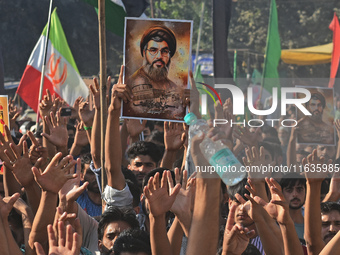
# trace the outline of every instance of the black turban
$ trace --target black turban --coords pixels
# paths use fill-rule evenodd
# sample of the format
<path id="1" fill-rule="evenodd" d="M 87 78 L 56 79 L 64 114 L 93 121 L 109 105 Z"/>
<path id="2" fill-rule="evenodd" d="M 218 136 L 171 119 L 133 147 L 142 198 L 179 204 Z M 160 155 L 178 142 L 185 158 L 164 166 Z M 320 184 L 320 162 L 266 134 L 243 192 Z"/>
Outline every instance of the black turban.
<path id="1" fill-rule="evenodd" d="M 176 50 L 176 38 L 172 30 L 164 26 L 160 25 L 156 26 L 153 26 L 146 30 L 143 35 L 140 42 L 140 48 L 141 54 L 143 57 L 144 48 L 147 43 L 153 38 L 158 37 L 167 43 L 169 47 L 171 57 L 175 54 Z"/>

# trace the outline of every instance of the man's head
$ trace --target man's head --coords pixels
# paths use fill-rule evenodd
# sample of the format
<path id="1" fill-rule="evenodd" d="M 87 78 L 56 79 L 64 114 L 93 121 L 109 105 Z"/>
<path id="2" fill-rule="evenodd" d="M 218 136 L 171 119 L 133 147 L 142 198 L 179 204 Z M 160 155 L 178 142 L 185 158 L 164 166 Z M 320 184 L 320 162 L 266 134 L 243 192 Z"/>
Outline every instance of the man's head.
<path id="1" fill-rule="evenodd" d="M 232 186 L 228 186 L 227 192 L 229 197 L 229 207 L 230 209 L 233 204 L 237 205 L 237 207 L 235 213 L 235 223 L 241 224 L 241 225 L 245 227 L 249 227 L 254 225 L 254 221 L 250 218 L 243 206 L 235 197 L 236 193 L 240 194 L 245 200 L 249 200 L 243 195 L 246 194 L 250 195 L 250 193 L 245 187 L 246 183 L 248 186 L 247 180 L 246 178 L 237 184 Z"/>
<path id="2" fill-rule="evenodd" d="M 129 161 L 128 169 L 134 172 L 137 178 L 139 183 L 141 183 L 145 175 L 149 172 L 157 167 L 160 160 L 161 160 L 162 156 L 158 146 L 151 142 L 141 141 L 132 144 L 132 145 L 127 152 L 128 157 Z"/>
<path id="3" fill-rule="evenodd" d="M 282 178 L 280 183 L 284 197 L 289 204 L 290 209 L 297 210 L 301 208 L 304 204 L 305 203 L 306 189 L 306 180 L 296 173 L 291 173 L 286 175 Z"/>
<path id="4" fill-rule="evenodd" d="M 150 240 L 148 233 L 139 229 L 129 229 L 131 230 L 127 230 L 120 234 L 115 243 L 113 248 L 114 252 L 115 255 L 151 255 L 151 251 Z"/>
<path id="5" fill-rule="evenodd" d="M 317 147 L 317 156 L 319 157 L 323 157 L 325 158 L 325 162 L 327 163 L 329 159 L 334 159 L 336 152 L 336 148 L 335 146 L 331 146 L 319 145 Z"/>
<path id="6" fill-rule="evenodd" d="M 325 98 L 321 93 L 317 92 L 311 94 L 311 98 L 309 102 L 307 102 L 306 107 L 307 105 L 307 110 L 312 114 L 311 118 L 315 120 L 322 120 L 322 117 L 323 111 L 325 107 Z"/>
<path id="7" fill-rule="evenodd" d="M 166 79 L 168 74 L 168 70 L 171 60 L 176 51 L 176 39 L 172 30 L 164 26 L 160 25 L 158 26 L 154 26 L 145 31 L 141 39 L 140 44 L 140 49 L 142 57 L 144 57 L 144 65 L 148 74 L 152 79 L 156 81 L 160 81 Z"/>
<path id="8" fill-rule="evenodd" d="M 322 230 L 322 238 L 326 244 L 327 243 L 337 234 L 337 233 L 340 229 L 340 204 L 339 204 L 335 202 L 324 202 L 326 203 L 321 203 L 321 210 Z"/>
<path id="9" fill-rule="evenodd" d="M 99 222 L 98 227 L 98 245 L 100 252 L 104 255 L 108 255 L 113 254 L 113 246 L 119 234 L 125 230 L 130 229 L 139 228 L 139 224 L 136 218 L 135 212 L 131 209 L 122 209 L 115 207 L 111 207 L 110 209 L 103 213 Z"/>

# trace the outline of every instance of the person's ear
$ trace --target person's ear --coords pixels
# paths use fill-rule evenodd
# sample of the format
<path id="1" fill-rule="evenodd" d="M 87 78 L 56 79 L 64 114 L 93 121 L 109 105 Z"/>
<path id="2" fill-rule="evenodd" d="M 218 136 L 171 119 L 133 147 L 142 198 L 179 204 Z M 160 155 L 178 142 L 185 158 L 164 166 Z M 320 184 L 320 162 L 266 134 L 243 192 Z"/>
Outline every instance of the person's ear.
<path id="1" fill-rule="evenodd" d="M 101 240 L 98 240 L 98 248 L 101 253 L 103 252 L 102 249 L 102 245 L 103 245 Z"/>
<path id="2" fill-rule="evenodd" d="M 228 201 L 229 210 L 231 208 L 232 204 L 233 201 L 229 198 Z"/>
<path id="3" fill-rule="evenodd" d="M 131 170 L 131 166 L 132 165 L 128 164 L 127 169 Z"/>

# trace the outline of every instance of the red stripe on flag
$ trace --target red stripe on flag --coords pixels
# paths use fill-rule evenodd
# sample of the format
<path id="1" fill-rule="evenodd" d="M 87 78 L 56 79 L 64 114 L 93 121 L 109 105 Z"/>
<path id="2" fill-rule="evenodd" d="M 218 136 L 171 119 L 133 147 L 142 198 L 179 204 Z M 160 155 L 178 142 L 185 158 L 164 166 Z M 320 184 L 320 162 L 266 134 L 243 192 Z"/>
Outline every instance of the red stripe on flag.
<path id="1" fill-rule="evenodd" d="M 41 72 L 34 68 L 34 67 L 27 65 L 19 85 L 17 92 L 20 96 L 27 104 L 29 106 L 36 112 L 37 112 L 40 86 Z M 55 93 L 53 85 L 50 80 L 45 77 L 44 76 L 44 81 L 43 98 L 45 94 L 46 96 L 46 89 L 49 89 L 51 95 L 56 94 L 57 98 L 59 95 Z"/>
<path id="2" fill-rule="evenodd" d="M 339 21 L 337 17 L 336 13 L 334 13 L 334 16 L 332 21 L 330 25 L 329 24 L 329 29 L 333 31 L 333 48 L 331 66 L 330 81 L 328 87 L 333 87 L 339 66 L 340 54 L 340 28 Z"/>

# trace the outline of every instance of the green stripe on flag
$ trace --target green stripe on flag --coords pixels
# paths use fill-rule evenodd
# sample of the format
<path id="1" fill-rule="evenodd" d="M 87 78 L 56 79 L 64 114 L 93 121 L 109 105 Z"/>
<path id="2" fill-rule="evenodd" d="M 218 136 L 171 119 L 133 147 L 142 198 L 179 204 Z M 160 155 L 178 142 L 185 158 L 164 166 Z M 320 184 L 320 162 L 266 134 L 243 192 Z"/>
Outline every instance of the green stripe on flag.
<path id="1" fill-rule="evenodd" d="M 49 35 L 49 39 L 53 46 L 70 64 L 79 75 L 79 72 L 75 62 L 68 44 L 61 24 L 56 11 L 57 8 L 55 8 L 52 13 L 51 16 L 51 21 Z M 46 36 L 47 30 L 47 25 L 46 25 L 42 33 L 42 35 Z"/>
<path id="2" fill-rule="evenodd" d="M 278 70 L 277 71 L 279 61 L 281 57 L 281 48 L 279 32 L 278 27 L 278 18 L 276 2 L 275 0 L 271 0 L 271 4 L 268 29 L 267 38 L 266 52 L 264 66 L 263 74 L 262 87 L 271 93 L 273 87 L 278 87 L 278 96 L 280 99 L 280 84 Z"/>

